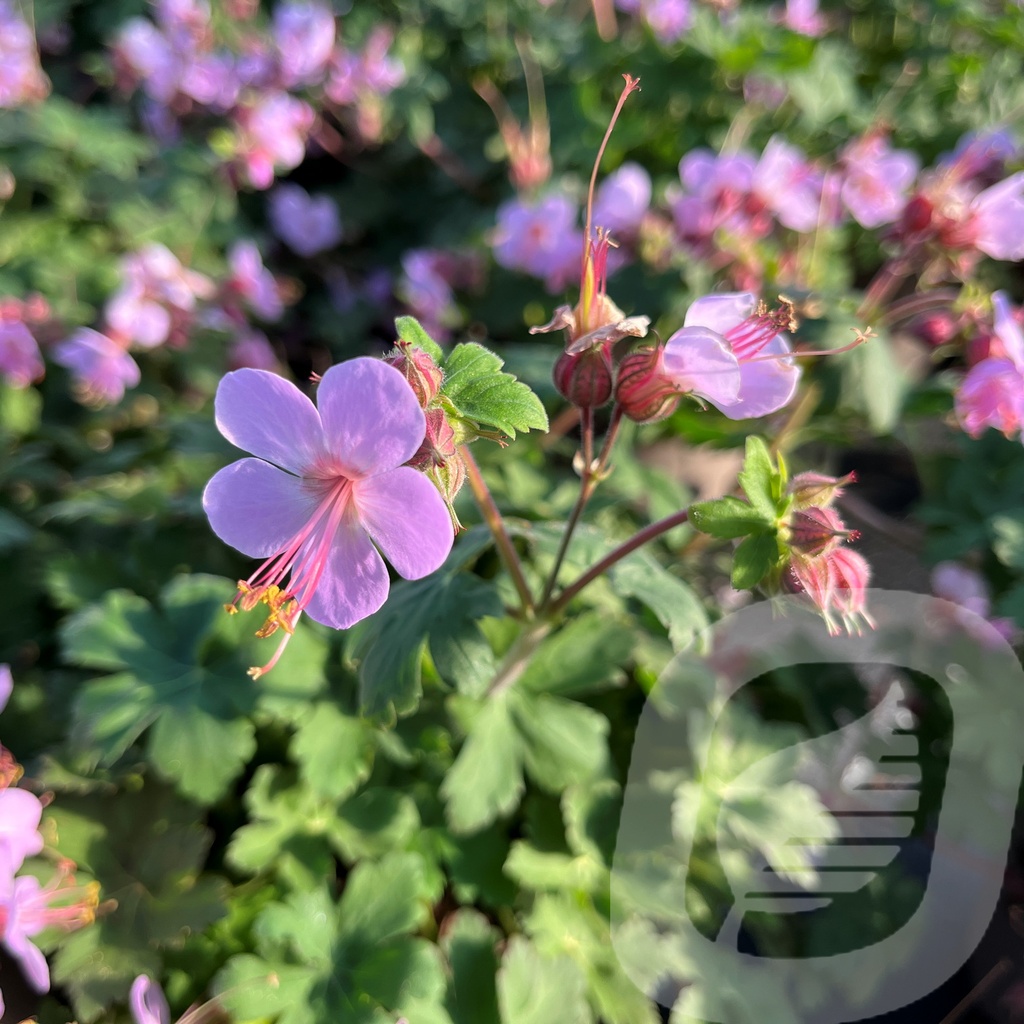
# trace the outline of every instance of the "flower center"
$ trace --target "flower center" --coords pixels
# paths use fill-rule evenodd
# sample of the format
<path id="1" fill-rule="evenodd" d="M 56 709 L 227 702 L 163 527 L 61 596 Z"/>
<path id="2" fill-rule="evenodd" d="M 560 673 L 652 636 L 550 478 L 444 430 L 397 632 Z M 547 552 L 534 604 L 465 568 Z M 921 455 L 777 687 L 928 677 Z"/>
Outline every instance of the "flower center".
<path id="1" fill-rule="evenodd" d="M 793 304 L 790 300 L 780 297 L 778 306 L 771 310 L 763 301 L 759 302 L 753 314 L 724 334 L 739 362 L 746 361 L 757 355 L 769 342 L 779 334 L 786 331 L 796 331 L 797 325 Z"/>

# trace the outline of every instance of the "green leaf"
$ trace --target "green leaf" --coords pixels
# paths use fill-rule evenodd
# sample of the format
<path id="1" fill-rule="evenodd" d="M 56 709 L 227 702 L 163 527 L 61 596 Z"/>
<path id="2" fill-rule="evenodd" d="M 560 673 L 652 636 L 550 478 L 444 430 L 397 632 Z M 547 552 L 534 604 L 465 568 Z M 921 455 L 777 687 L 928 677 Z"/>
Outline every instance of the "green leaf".
<path id="1" fill-rule="evenodd" d="M 497 999 L 496 978 L 498 963 L 495 951 L 501 936 L 478 911 L 463 909 L 448 919 L 441 943 L 451 969 L 451 977 L 446 1005 L 454 1024 L 501 1024 Z"/>
<path id="2" fill-rule="evenodd" d="M 585 981 L 581 971 L 566 957 L 544 958 L 532 943 L 520 936 L 512 936 L 507 946 L 498 975 L 498 995 L 502 1024 L 591 1024 L 593 1018 L 584 998 Z"/>
<path id="3" fill-rule="evenodd" d="M 528 696 L 524 691 L 512 690 L 510 704 L 515 725 L 522 739 L 523 763 L 534 782 L 548 792 L 559 793 L 568 786 L 596 777 L 607 764 L 607 746 L 608 720 L 598 712 L 584 705 L 544 694 Z"/>
<path id="4" fill-rule="evenodd" d="M 239 955 L 231 958 L 217 976 L 215 989 L 221 1002 L 234 1019 L 241 1021 L 260 1021 L 274 1016 L 279 1024 L 313 1024 L 315 1016 L 309 1005 L 309 996 L 316 979 L 314 968 L 272 962 L 250 955 Z"/>
<path id="5" fill-rule="evenodd" d="M 774 508 L 772 515 L 767 515 L 749 503 L 732 495 L 721 498 L 696 503 L 690 507 L 689 521 L 696 529 L 721 539 L 731 539 L 764 532 L 773 528 Z"/>
<path id="6" fill-rule="evenodd" d="M 431 892 L 425 875 L 423 861 L 418 855 L 410 853 L 392 853 L 376 863 L 360 863 L 349 876 L 339 908 L 339 940 L 349 948 L 369 951 L 393 937 L 416 930 L 428 915 Z"/>
<path id="7" fill-rule="evenodd" d="M 763 533 L 749 536 L 741 542 L 735 551 L 731 579 L 732 586 L 737 590 L 753 588 L 767 576 L 777 564 L 779 557 L 778 539 L 772 534 Z"/>
<path id="8" fill-rule="evenodd" d="M 112 764 L 152 725 L 146 756 L 159 773 L 176 783 L 181 792 L 205 804 L 217 802 L 254 753 L 254 728 L 246 716 L 254 710 L 262 692 L 281 700 L 280 684 L 269 681 L 263 686 L 249 679 L 246 666 L 261 658 L 244 615 L 225 615 L 222 604 L 234 591 L 229 581 L 207 576 L 181 576 L 163 589 L 159 608 L 126 591 L 112 591 L 100 602 L 72 615 L 61 629 L 64 660 L 73 664 L 118 673 L 83 685 L 74 707 L 75 737 L 104 764 Z M 292 699 L 306 699 L 310 686 L 322 686 L 322 640 L 302 626 L 290 642 L 291 662 L 278 667 L 283 679 L 304 664 L 304 687 Z"/>
<path id="9" fill-rule="evenodd" d="M 899 423 L 904 401 L 910 389 L 911 384 L 904 369 L 896 361 L 888 335 L 881 331 L 878 336 L 859 346 L 843 356 L 843 404 L 864 413 L 872 430 L 877 434 L 890 433 Z"/>
<path id="10" fill-rule="evenodd" d="M 348 796 L 368 777 L 371 767 L 372 735 L 367 725 L 361 719 L 346 715 L 334 704 L 319 702 L 301 722 L 292 742 L 291 752 L 299 766 L 300 776 L 317 797 L 340 800 Z"/>
<path id="11" fill-rule="evenodd" d="M 820 129 L 834 119 L 855 109 L 858 99 L 854 75 L 846 48 L 838 44 L 826 41 L 817 45 L 811 66 L 805 70 L 790 71 L 787 76 L 787 86 L 795 104 L 803 113 L 808 124 L 814 129 Z"/>
<path id="12" fill-rule="evenodd" d="M 569 696 L 601 689 L 621 675 L 621 668 L 629 659 L 635 642 L 634 631 L 626 625 L 595 612 L 589 612 L 575 619 L 541 644 L 516 684 L 518 690 Z"/>
<path id="13" fill-rule="evenodd" d="M 530 388 L 508 373 L 500 372 L 504 360 L 477 343 L 464 343 L 454 347 L 444 364 L 445 377 L 442 392 L 461 417 L 476 423 L 495 428 L 514 439 L 517 431 L 535 429 L 548 430 L 548 420 L 542 404 Z"/>
<path id="14" fill-rule="evenodd" d="M 522 743 L 513 722 L 508 693 L 488 698 L 474 721 L 469 735 L 441 786 L 441 794 L 446 802 L 448 820 L 453 832 L 464 833 L 477 831 L 498 817 L 511 811 L 518 803 L 524 788 L 522 772 L 523 756 Z"/>
<path id="15" fill-rule="evenodd" d="M 476 621 L 485 616 L 501 616 L 504 610 L 494 583 L 457 570 L 463 557 L 457 547 L 446 566 L 423 580 L 397 583 L 383 608 L 364 622 L 352 641 L 350 656 L 357 663 L 363 709 L 368 715 L 380 716 L 392 709 L 399 715 L 410 713 L 418 705 L 421 693 L 421 651 L 427 642 L 440 675 L 466 692 L 479 693 L 493 676 L 493 655 Z"/>
<path id="16" fill-rule="evenodd" d="M 707 613 L 700 599 L 691 587 L 664 568 L 649 551 L 639 550 L 615 565 L 608 574 L 612 587 L 620 596 L 636 598 L 650 609 L 666 629 L 673 647 L 677 652 L 689 645 L 695 635 L 703 631 L 708 625 Z"/>
<path id="17" fill-rule="evenodd" d="M 409 316 L 402 316 L 395 319 L 395 327 L 399 339 L 406 343 L 422 349 L 439 365 L 444 361 L 444 352 L 440 347 L 428 334 L 416 318 Z"/>
<path id="18" fill-rule="evenodd" d="M 774 478 L 778 475 L 767 446 L 761 438 L 755 435 L 747 436 L 744 463 L 738 479 L 751 506 L 770 522 L 778 516 L 773 485 Z"/>

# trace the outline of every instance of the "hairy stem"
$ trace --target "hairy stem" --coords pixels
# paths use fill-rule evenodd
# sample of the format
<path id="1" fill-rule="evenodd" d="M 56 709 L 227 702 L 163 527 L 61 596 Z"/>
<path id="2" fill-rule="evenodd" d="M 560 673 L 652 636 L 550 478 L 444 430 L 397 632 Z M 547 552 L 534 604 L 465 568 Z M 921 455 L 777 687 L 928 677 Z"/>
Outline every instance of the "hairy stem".
<path id="1" fill-rule="evenodd" d="M 507 652 L 487 691 L 487 697 L 494 697 L 506 691 L 518 680 L 527 667 L 540 644 L 548 635 L 553 627 L 550 621 L 535 621 L 526 625 Z"/>
<path id="2" fill-rule="evenodd" d="M 546 607 L 547 614 L 553 617 L 562 611 L 583 589 L 613 566 L 631 553 L 657 537 L 688 521 L 688 509 L 684 509 L 646 527 L 613 550 L 562 591 L 557 598 Z"/>
<path id="3" fill-rule="evenodd" d="M 468 482 L 481 511 L 483 517 L 495 540 L 496 545 L 510 575 L 521 601 L 523 613 L 528 619 L 534 616 L 534 605 L 532 596 L 524 575 L 519 557 L 507 531 L 501 514 L 484 480 L 478 465 L 468 447 L 464 445 L 460 450 L 466 469 Z"/>

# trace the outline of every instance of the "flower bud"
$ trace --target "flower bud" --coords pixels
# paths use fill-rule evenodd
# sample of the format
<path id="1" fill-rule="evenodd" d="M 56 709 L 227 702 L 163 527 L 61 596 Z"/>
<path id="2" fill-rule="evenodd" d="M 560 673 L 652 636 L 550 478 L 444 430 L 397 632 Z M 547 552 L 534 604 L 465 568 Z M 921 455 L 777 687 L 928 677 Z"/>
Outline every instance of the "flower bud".
<path id="1" fill-rule="evenodd" d="M 900 226 L 905 234 L 917 234 L 926 230 L 931 225 L 934 208 L 932 203 L 925 195 L 917 194 L 908 201 L 903 212 Z"/>
<path id="2" fill-rule="evenodd" d="M 854 540 L 860 535 L 855 531 L 848 531 L 843 522 L 834 510 L 826 507 L 813 507 L 802 510 L 798 509 L 791 516 L 788 523 L 788 545 L 800 554 L 812 558 L 823 554 L 835 548 L 841 540 L 848 539 Z"/>
<path id="3" fill-rule="evenodd" d="M 426 430 L 424 439 L 420 447 L 410 460 L 408 464 L 414 468 L 426 471 L 433 467 L 441 467 L 456 455 L 456 441 L 454 431 L 443 410 L 439 408 L 425 410 Z"/>
<path id="4" fill-rule="evenodd" d="M 443 371 L 426 351 L 410 344 L 398 342 L 396 351 L 383 361 L 398 369 L 408 381 L 422 408 L 426 409 L 439 392 L 443 379 Z"/>
<path id="5" fill-rule="evenodd" d="M 841 478 L 837 478 L 815 472 L 804 472 L 795 476 L 789 484 L 788 493 L 794 500 L 794 504 L 797 509 L 804 509 L 813 506 L 825 507 L 831 505 L 843 492 L 846 486 L 856 481 L 856 476 L 852 472 Z"/>
<path id="6" fill-rule="evenodd" d="M 607 403 L 612 395 L 612 368 L 608 346 L 602 344 L 573 355 L 563 352 L 556 362 L 553 373 L 553 380 L 560 394 L 577 407 L 581 409 L 597 408 Z"/>
<path id="7" fill-rule="evenodd" d="M 626 417 L 638 423 L 651 423 L 666 418 L 675 410 L 681 397 L 678 387 L 662 370 L 662 347 L 636 349 L 620 362 L 616 384 L 616 400 Z"/>

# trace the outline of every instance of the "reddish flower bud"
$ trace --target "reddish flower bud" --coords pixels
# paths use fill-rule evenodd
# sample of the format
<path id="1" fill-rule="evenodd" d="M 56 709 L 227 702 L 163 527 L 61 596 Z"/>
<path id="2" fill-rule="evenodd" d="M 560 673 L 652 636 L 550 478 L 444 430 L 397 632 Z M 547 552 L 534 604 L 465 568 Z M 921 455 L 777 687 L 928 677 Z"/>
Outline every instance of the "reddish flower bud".
<path id="1" fill-rule="evenodd" d="M 831 505 L 843 492 L 846 486 L 855 482 L 856 476 L 852 472 L 841 478 L 837 478 L 811 471 L 798 474 L 791 481 L 788 488 L 788 494 L 794 498 L 794 504 L 797 509 L 804 509 L 813 506 L 825 507 Z"/>
<path id="2" fill-rule="evenodd" d="M 789 519 L 789 546 L 801 554 L 812 558 L 832 550 L 844 539 L 856 539 L 860 535 L 855 531 L 847 530 L 844 523 L 833 509 L 825 507 L 813 507 L 796 510 Z"/>
<path id="3" fill-rule="evenodd" d="M 454 431 L 441 408 L 426 409 L 426 432 L 423 442 L 408 464 L 414 468 L 424 470 L 442 466 L 456 454 L 456 444 Z"/>
<path id="4" fill-rule="evenodd" d="M 597 408 L 607 403 L 612 395 L 612 370 L 609 345 L 602 344 L 573 355 L 563 352 L 556 362 L 553 373 L 553 380 L 560 394 L 577 407 L 582 409 Z"/>
<path id="5" fill-rule="evenodd" d="M 422 408 L 426 409 L 439 392 L 443 379 L 443 371 L 426 351 L 407 343 L 399 342 L 396 351 L 383 361 L 395 367 L 406 377 Z"/>
<path id="6" fill-rule="evenodd" d="M 914 325 L 914 331 L 928 344 L 936 347 L 948 343 L 956 334 L 958 329 L 957 320 L 949 310 L 938 310 L 927 314 L 918 319 Z"/>
<path id="7" fill-rule="evenodd" d="M 678 387 L 662 370 L 662 347 L 645 347 L 630 353 L 620 362 L 616 384 L 616 400 L 626 417 L 639 423 L 651 423 L 666 418 L 675 410 L 681 397 Z"/>
<path id="8" fill-rule="evenodd" d="M 900 225 L 903 231 L 908 234 L 917 234 L 926 230 L 931 226 L 934 209 L 932 202 L 925 195 L 918 194 L 910 199 L 904 209 Z"/>

